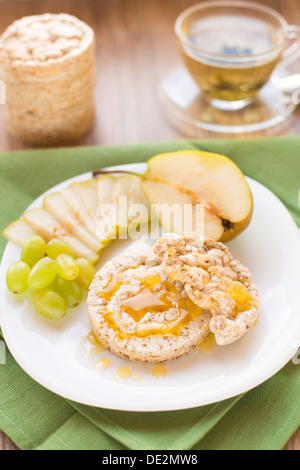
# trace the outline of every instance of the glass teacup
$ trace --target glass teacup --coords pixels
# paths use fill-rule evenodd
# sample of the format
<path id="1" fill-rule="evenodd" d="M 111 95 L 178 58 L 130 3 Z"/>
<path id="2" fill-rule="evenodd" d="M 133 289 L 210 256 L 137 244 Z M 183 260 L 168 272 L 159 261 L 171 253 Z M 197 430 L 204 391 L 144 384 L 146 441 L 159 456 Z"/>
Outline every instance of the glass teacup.
<path id="1" fill-rule="evenodd" d="M 280 63 L 290 58 L 299 49 L 300 27 L 289 25 L 283 17 L 272 9 L 258 4 L 245 1 L 208 1 L 193 6 L 184 11 L 178 18 L 175 25 L 175 31 L 179 41 L 180 48 L 185 65 L 190 74 L 200 89 L 204 97 L 212 106 L 225 110 L 237 110 L 250 103 L 269 79 L 275 67 Z"/>

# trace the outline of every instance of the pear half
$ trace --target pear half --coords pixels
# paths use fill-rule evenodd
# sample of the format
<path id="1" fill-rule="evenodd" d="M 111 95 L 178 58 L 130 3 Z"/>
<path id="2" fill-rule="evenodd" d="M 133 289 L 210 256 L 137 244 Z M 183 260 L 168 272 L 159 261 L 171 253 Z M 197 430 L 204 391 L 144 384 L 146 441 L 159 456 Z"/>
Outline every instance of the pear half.
<path id="1" fill-rule="evenodd" d="M 201 205 L 204 217 L 203 234 L 217 241 L 226 242 L 234 238 L 247 228 L 251 221 L 253 213 L 253 199 L 251 191 L 241 170 L 228 158 L 222 155 L 207 152 L 186 150 L 177 152 L 157 155 L 148 161 L 148 170 L 142 177 L 142 187 L 151 204 L 153 204 L 163 228 L 168 232 L 177 232 L 176 227 L 182 224 L 176 224 L 176 220 L 187 204 L 191 208 L 192 220 L 189 221 L 187 230 L 185 225 L 181 231 L 190 231 L 192 227 L 196 227 L 196 213 Z M 173 218 L 167 213 L 170 206 L 177 208 Z"/>

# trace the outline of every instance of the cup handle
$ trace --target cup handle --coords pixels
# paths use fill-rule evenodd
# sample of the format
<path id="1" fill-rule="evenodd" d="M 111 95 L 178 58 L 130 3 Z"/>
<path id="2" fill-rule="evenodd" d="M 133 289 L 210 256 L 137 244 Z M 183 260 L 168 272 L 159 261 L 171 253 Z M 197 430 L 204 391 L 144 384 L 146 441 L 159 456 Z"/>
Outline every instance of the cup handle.
<path id="1" fill-rule="evenodd" d="M 290 45 L 283 51 L 282 56 L 281 62 L 279 63 L 279 67 L 285 68 L 287 67 L 296 60 L 297 56 L 300 55 L 300 27 L 296 25 L 289 25 L 287 29 L 287 32 L 286 36 L 289 41 L 292 41 L 292 44 Z"/>

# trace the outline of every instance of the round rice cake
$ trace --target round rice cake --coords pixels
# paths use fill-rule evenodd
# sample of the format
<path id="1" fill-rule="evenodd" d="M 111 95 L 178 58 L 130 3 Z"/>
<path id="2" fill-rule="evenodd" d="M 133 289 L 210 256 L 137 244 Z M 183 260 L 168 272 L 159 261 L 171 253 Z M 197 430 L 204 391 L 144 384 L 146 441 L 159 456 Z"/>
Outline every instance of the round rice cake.
<path id="1" fill-rule="evenodd" d="M 86 67 L 93 64 L 93 58 L 89 53 L 91 49 L 93 53 L 95 39 L 93 30 L 85 23 L 74 16 L 65 13 L 55 14 L 45 13 L 47 14 L 27 16 L 17 20 L 8 27 L 1 36 L 0 47 L 0 56 L 2 62 L 17 74 L 25 74 L 24 80 L 36 81 L 40 78 L 48 78 L 51 74 L 55 80 L 55 74 L 60 71 L 66 80 L 74 69 L 70 69 L 70 65 L 75 67 L 76 74 L 78 74 Z M 67 69 L 60 68 L 63 64 Z M 31 76 L 26 74 L 31 72 Z"/>
<path id="2" fill-rule="evenodd" d="M 188 354 L 197 348 L 206 338 L 209 332 L 210 313 L 203 311 L 191 301 L 180 282 L 172 282 L 163 267 L 160 258 L 154 255 L 153 251 L 149 250 L 135 255 L 125 255 L 115 258 L 102 267 L 96 276 L 90 288 L 88 298 L 88 305 L 91 325 L 94 333 L 105 347 L 117 355 L 135 361 L 155 363 L 172 360 Z"/>

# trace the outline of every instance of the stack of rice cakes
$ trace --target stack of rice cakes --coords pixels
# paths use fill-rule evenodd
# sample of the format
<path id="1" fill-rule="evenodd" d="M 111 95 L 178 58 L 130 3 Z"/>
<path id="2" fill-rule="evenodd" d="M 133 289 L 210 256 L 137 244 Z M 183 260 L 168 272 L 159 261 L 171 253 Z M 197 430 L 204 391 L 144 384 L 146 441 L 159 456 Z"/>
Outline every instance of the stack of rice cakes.
<path id="1" fill-rule="evenodd" d="M 7 130 L 18 139 L 28 144 L 38 146 L 62 145 L 75 142 L 90 130 L 95 120 L 94 97 L 95 71 L 95 36 L 93 30 L 86 24 L 74 17 L 66 14 L 44 14 L 44 15 L 25 17 L 13 23 L 3 34 L 0 39 L 0 56 L 1 78 L 6 84 L 6 103 L 4 107 Z"/>

